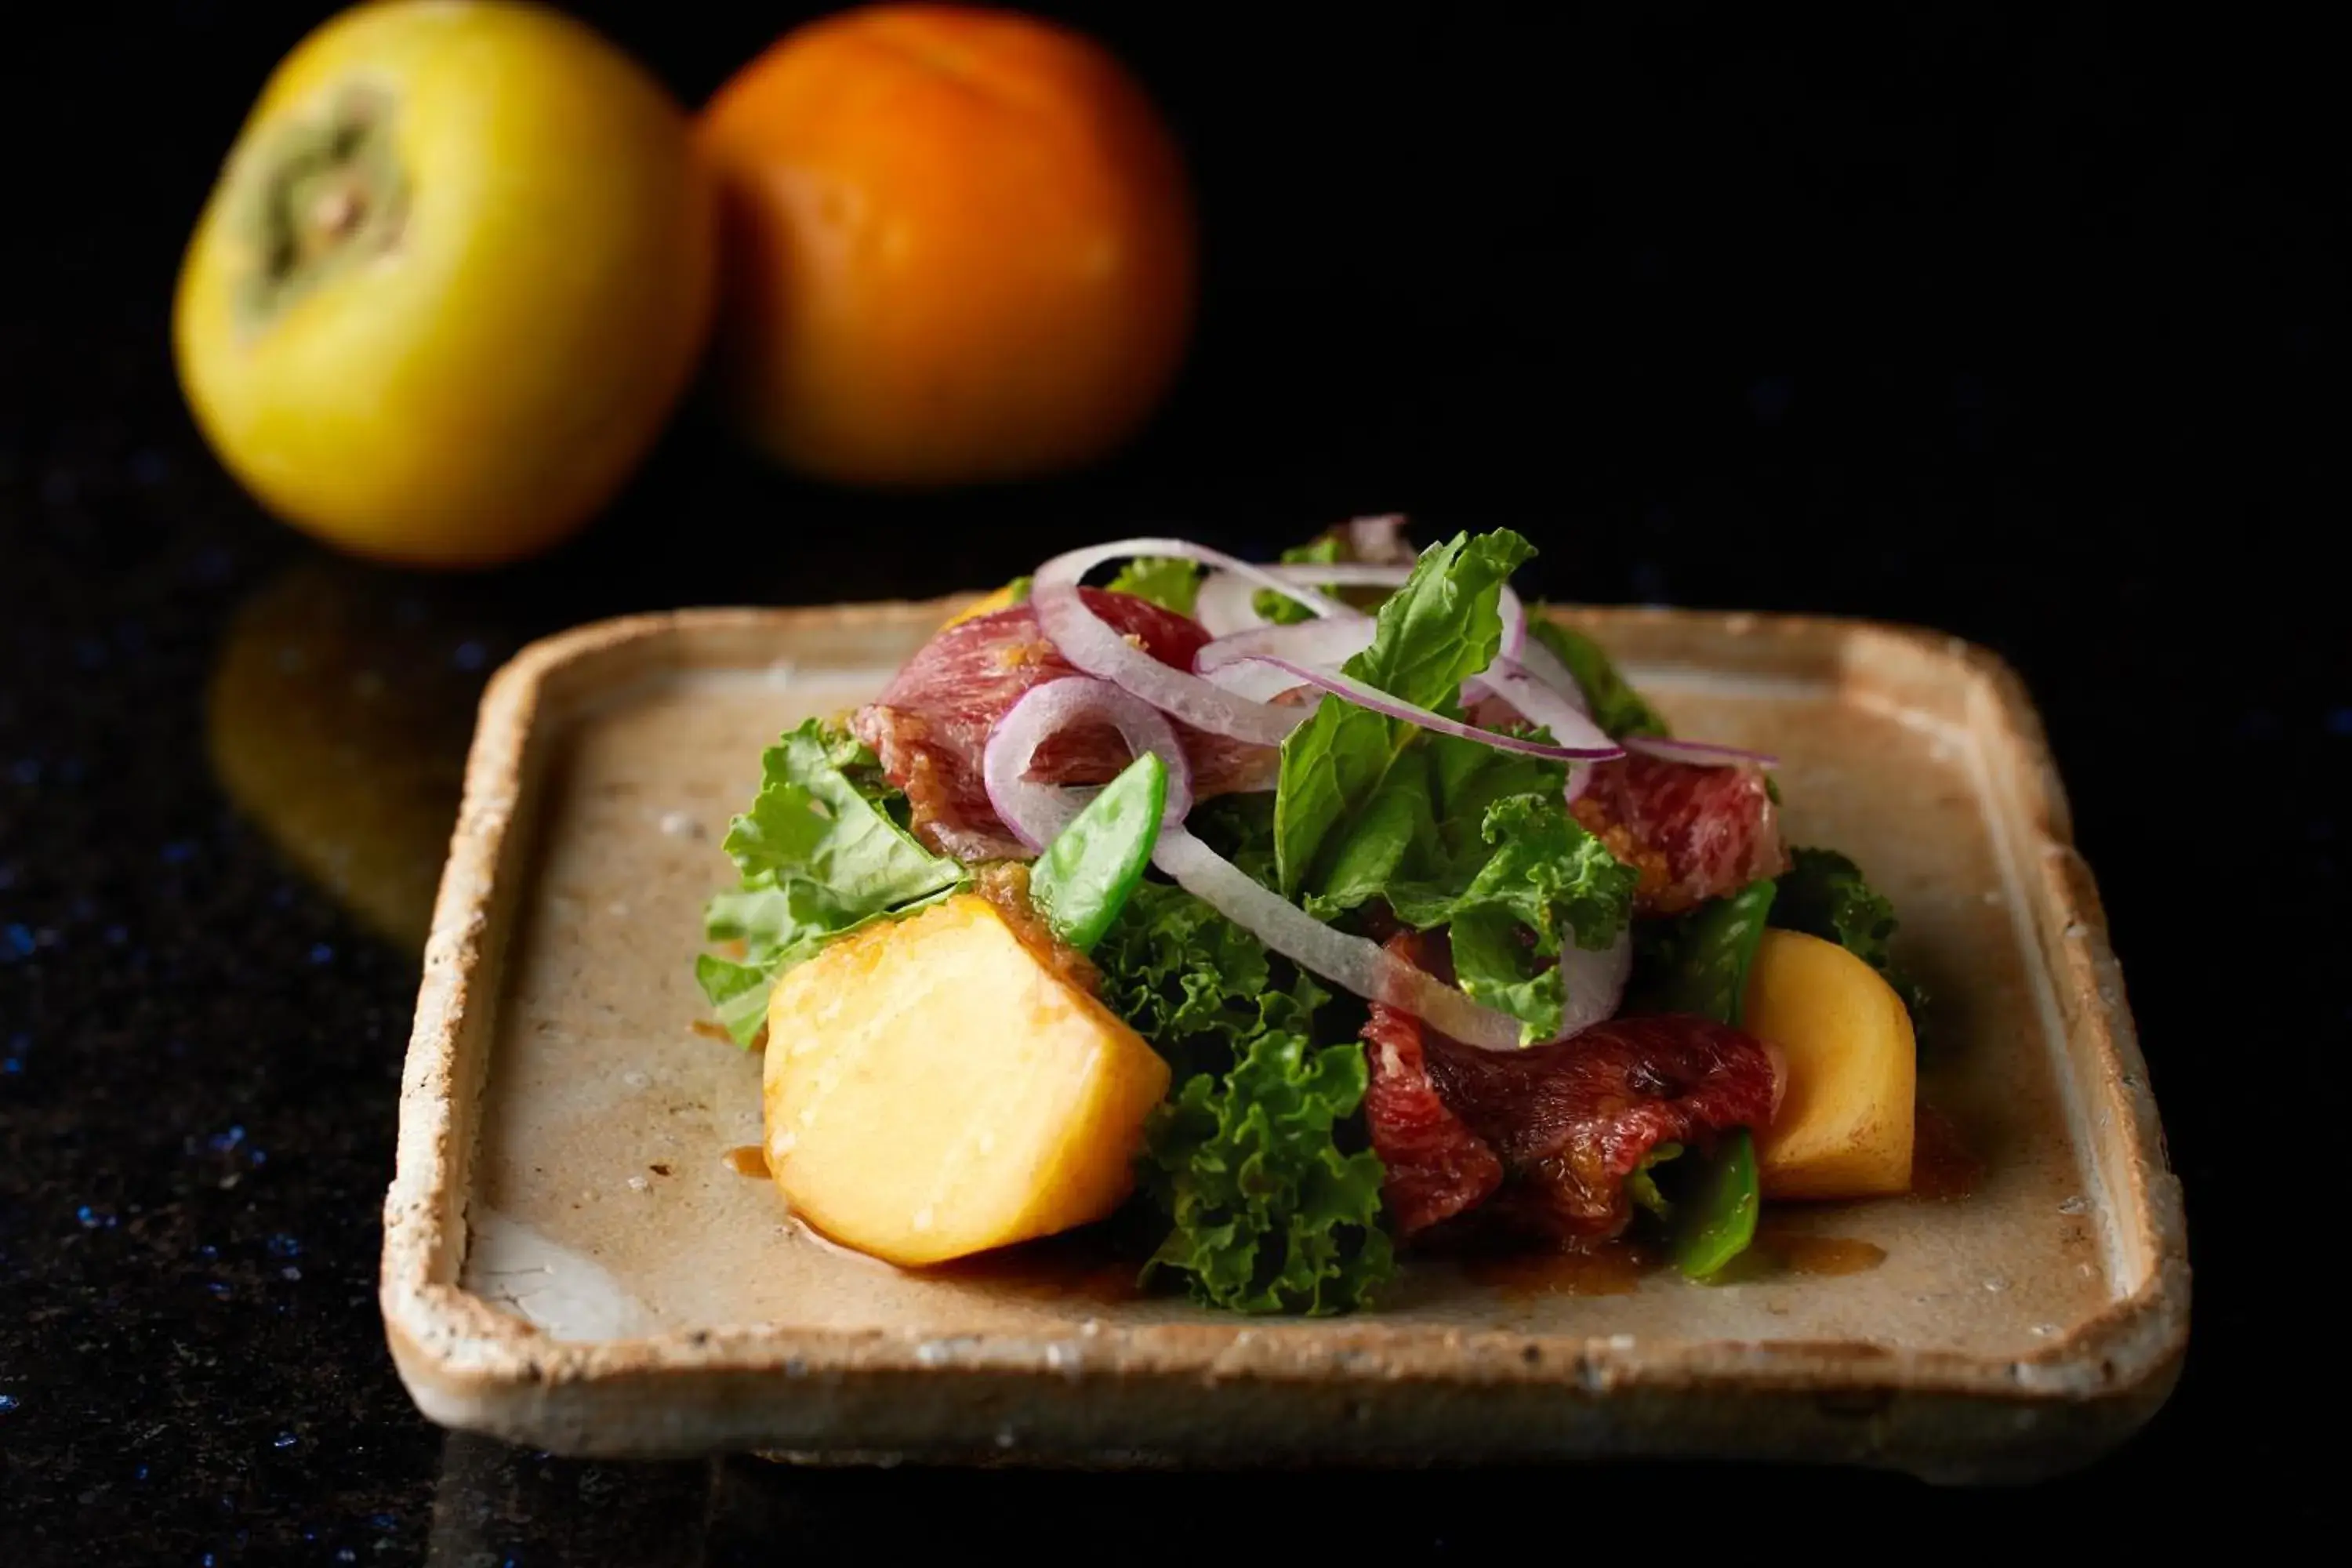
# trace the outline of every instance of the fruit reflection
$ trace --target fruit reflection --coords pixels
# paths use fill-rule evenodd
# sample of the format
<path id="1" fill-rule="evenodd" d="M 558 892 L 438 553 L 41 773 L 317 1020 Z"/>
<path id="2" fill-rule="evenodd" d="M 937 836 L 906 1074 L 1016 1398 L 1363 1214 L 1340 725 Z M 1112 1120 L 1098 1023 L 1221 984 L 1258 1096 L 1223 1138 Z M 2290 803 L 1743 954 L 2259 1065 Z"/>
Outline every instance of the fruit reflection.
<path id="1" fill-rule="evenodd" d="M 507 647 L 467 630 L 461 601 L 438 587 L 328 561 L 298 564 L 241 605 L 226 631 L 206 696 L 207 746 L 214 774 L 232 800 L 300 869 L 379 935 L 412 952 L 421 952 L 460 795 L 465 759 L 481 686 Z"/>

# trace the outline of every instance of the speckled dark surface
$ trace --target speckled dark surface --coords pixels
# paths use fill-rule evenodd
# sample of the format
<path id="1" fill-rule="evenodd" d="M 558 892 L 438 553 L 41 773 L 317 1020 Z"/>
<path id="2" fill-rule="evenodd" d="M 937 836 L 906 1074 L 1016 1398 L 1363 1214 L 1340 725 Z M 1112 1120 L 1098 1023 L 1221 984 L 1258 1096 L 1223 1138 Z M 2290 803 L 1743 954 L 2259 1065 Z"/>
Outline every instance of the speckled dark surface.
<path id="1" fill-rule="evenodd" d="M 2228 34 L 1912 19 L 1900 35 L 1795 38 L 1662 25 L 1531 39 L 1463 14 L 1265 35 L 1176 12 L 1112 26 L 1192 143 L 1213 245 L 1208 313 L 1188 382 L 1147 442 L 1089 479 L 982 497 L 875 502 L 811 492 L 759 468 L 690 409 L 643 479 L 589 537 L 549 563 L 486 580 L 438 582 L 337 564 L 258 515 L 211 463 L 178 405 L 166 349 L 169 278 L 211 167 L 267 66 L 316 14 L 296 6 L 58 7 L 0 52 L 20 172 L 0 237 L 0 1555 L 9 1563 L 733 1563 L 1096 1539 L 1129 1556 L 1231 1560 L 1231 1522 L 1252 1513 L 1252 1555 L 1471 1552 L 1542 1531 L 1570 1545 L 1603 1524 L 1699 1551 L 1759 1518 L 1890 1516 L 1937 1531 L 2118 1520 L 2164 1527 L 2179 1498 L 2258 1488 L 2263 1519 L 2319 1508 L 2321 1469 L 2290 1416 L 2337 1337 L 2285 1268 L 2330 1231 L 2315 1150 L 2337 1141 L 2317 1085 L 2348 1042 L 2336 962 L 2352 695 L 2340 593 L 2306 539 L 2341 530 L 2341 485 L 2323 483 L 2321 372 L 2341 380 L 2344 258 L 2323 240 L 2308 44 Z M 527 637 L 624 608 L 930 594 L 1004 577 L 1067 542 L 1163 527 L 1261 551 L 1354 509 L 1411 510 L 1425 533 L 1510 521 L 1546 547 L 1541 577 L 1557 595 L 1854 613 L 1937 625 L 2014 659 L 2042 701 L 2109 910 L 2192 1215 L 2194 1349 L 2179 1395 L 2138 1442 L 2081 1477 L 2024 1494 L 1949 1495 L 1889 1479 L 1649 1468 L 1412 1479 L 792 1474 L 748 1461 L 653 1468 L 574 1464 L 444 1437 L 415 1416 L 383 1353 L 373 1281 L 421 917 L 479 682 Z M 774 27 L 608 5 L 595 13 L 694 99 Z M 58 148 L 59 86 L 96 71 L 165 135 L 126 162 Z M 1691 1499 L 1726 1521 L 1705 1540 L 1663 1522 Z M 233 667 L 246 701 L 206 693 Z"/>

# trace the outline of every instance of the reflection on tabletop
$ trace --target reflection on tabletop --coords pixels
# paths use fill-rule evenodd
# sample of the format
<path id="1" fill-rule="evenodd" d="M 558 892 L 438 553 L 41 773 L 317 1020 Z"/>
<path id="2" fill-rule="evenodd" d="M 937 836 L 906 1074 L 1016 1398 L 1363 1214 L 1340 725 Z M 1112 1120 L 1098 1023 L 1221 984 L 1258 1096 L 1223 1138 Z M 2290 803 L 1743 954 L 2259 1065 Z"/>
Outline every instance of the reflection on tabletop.
<path id="1" fill-rule="evenodd" d="M 289 860 L 378 935 L 413 955 L 421 953 L 461 788 L 465 759 L 481 688 L 515 639 L 481 628 L 485 618 L 459 587 L 312 558 L 291 566 L 241 605 L 226 629 L 207 686 L 205 722 L 209 763 L 221 788 Z"/>

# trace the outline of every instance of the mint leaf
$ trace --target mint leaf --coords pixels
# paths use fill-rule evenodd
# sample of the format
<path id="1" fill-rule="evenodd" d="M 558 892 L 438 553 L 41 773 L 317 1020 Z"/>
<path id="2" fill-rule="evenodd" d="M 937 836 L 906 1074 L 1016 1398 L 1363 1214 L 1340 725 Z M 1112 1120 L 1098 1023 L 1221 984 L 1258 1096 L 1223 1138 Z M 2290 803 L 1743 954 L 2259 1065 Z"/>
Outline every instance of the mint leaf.
<path id="1" fill-rule="evenodd" d="M 1346 673 L 1413 705 L 1443 711 L 1454 707 L 1460 684 L 1490 663 L 1500 644 L 1499 592 L 1510 574 L 1534 552 L 1518 534 L 1499 530 L 1473 539 L 1465 533 L 1422 554 L 1408 582 L 1381 605 L 1373 643 L 1345 664 Z M 1295 899 L 1307 885 L 1326 840 L 1337 826 L 1366 806 L 1400 752 L 1420 731 L 1333 696 L 1326 696 L 1313 717 L 1283 742 L 1275 818 L 1281 890 Z"/>
<path id="2" fill-rule="evenodd" d="M 1173 1224 L 1146 1268 L 1147 1278 L 1163 1271 L 1179 1275 L 1196 1301 L 1241 1312 L 1327 1315 L 1363 1306 L 1392 1270 L 1392 1245 L 1379 1222 L 1383 1166 L 1370 1150 L 1342 1153 L 1334 1132 L 1362 1101 L 1369 1072 L 1362 1048 L 1351 1041 L 1315 1049 L 1302 1032 L 1272 1029 L 1249 1038 L 1228 1075 L 1195 1074 L 1152 1114 L 1147 1127 L 1143 1180 Z"/>
<path id="3" fill-rule="evenodd" d="M 1129 560 L 1108 585 L 1108 590 L 1143 598 L 1174 613 L 1189 616 L 1192 615 L 1202 576 L 1198 564 L 1181 558 L 1138 557 Z"/>
<path id="4" fill-rule="evenodd" d="M 1669 731 L 1663 719 L 1623 678 L 1603 649 L 1589 637 L 1549 617 L 1546 606 L 1538 606 L 1528 617 L 1528 632 L 1561 660 L 1574 677 L 1586 698 L 1595 723 L 1614 739 L 1631 736 L 1665 737 Z"/>
<path id="5" fill-rule="evenodd" d="M 1858 866 L 1843 854 L 1822 848 L 1794 848 L 1791 868 L 1780 879 L 1780 896 L 1773 910 L 1771 924 L 1836 942 L 1867 962 L 1885 978 L 1915 1017 L 1927 1004 L 1926 991 L 1892 962 L 1889 944 L 1899 925 L 1890 900 L 1871 888 Z"/>
<path id="6" fill-rule="evenodd" d="M 964 868 L 917 843 L 891 811 L 900 801 L 883 781 L 874 757 L 853 739 L 812 719 L 764 752 L 762 785 L 750 810 L 734 818 L 722 847 L 741 874 L 738 888 L 715 895 L 705 910 L 706 936 L 713 942 L 741 942 L 745 951 L 740 963 L 703 954 L 696 974 L 708 998 L 739 1044 L 751 1044 L 764 1022 L 766 995 L 777 974 L 873 920 L 924 907 L 964 882 Z"/>
<path id="7" fill-rule="evenodd" d="M 1740 1022 L 1747 980 L 1776 898 L 1776 883 L 1766 879 L 1667 921 L 1656 921 L 1644 931 L 1637 963 L 1635 991 L 1644 1012 L 1688 1014 L 1736 1027 Z"/>

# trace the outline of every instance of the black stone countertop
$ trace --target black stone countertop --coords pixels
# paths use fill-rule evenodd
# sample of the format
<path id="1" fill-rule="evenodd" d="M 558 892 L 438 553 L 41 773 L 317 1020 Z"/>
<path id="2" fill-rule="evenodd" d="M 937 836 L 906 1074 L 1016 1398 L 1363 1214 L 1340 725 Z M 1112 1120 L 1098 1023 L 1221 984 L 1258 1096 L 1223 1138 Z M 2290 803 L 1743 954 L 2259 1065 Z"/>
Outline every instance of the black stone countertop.
<path id="1" fill-rule="evenodd" d="M 1688 1555 L 1795 1520 L 1827 1542 L 1883 1515 L 1922 1528 L 2168 1525 L 2203 1497 L 2258 1497 L 2263 1520 L 2320 1508 L 2322 1471 L 2291 1416 L 2332 1343 L 2294 1285 L 2336 1229 L 2318 1173 L 2348 1021 L 2336 967 L 2352 689 L 2340 591 L 2299 540 L 2343 520 L 2320 489 L 2318 369 L 2343 362 L 2340 266 L 2305 195 L 2297 48 L 2242 39 L 1991 28 L 1856 42 L 1872 68 L 1768 38 L 1664 30 L 1498 53 L 1437 22 L 1214 50 L 1173 18 L 1114 27 L 1192 144 L 1212 237 L 1207 313 L 1185 385 L 1145 442 L 1093 476 L 987 495 L 877 500 L 811 490 L 760 468 L 692 407 L 622 502 L 574 547 L 525 570 L 441 580 L 341 563 L 262 517 L 212 463 L 179 404 L 167 354 L 168 288 L 181 237 L 254 83 L 311 12 L 197 5 L 58 14 L 8 56 L 10 112 L 41 112 L 37 81 L 110 50 L 172 136 L 106 171 L 32 159 L 0 242 L 15 287 L 0 299 L 0 1558 L 47 1563 L 730 1563 L 1097 1541 L 1124 1557 L 1467 1552 L 1548 1535 L 1564 1553 L 1604 1528 Z M 415 1414 L 384 1353 L 373 1275 L 419 941 L 480 683 L 530 637 L 625 609 L 928 595 L 998 581 L 1068 542 L 1168 529 L 1261 553 L 1350 511 L 1407 510 L 1423 538 L 1508 522 L 1545 548 L 1537 580 L 1556 596 L 1834 612 L 1928 624 L 1987 643 L 2017 664 L 2041 703 L 2108 908 L 2192 1219 L 2194 1344 L 2179 1394 L 2138 1440 L 2084 1474 L 2029 1491 L 1956 1494 L 1885 1477 L 1709 1468 L 1276 1478 L 789 1471 L 748 1460 L 657 1466 L 572 1462 L 443 1435 Z M 607 5 L 597 14 L 693 99 L 771 30 Z M 1554 65 L 1573 57 L 1583 106 L 1549 120 Z"/>

